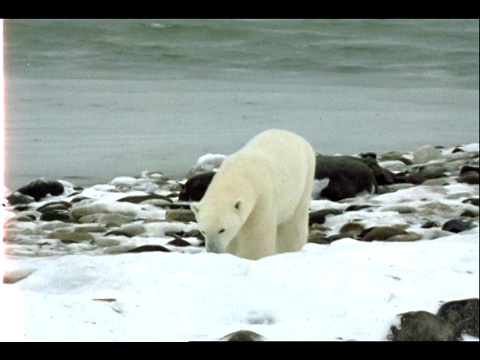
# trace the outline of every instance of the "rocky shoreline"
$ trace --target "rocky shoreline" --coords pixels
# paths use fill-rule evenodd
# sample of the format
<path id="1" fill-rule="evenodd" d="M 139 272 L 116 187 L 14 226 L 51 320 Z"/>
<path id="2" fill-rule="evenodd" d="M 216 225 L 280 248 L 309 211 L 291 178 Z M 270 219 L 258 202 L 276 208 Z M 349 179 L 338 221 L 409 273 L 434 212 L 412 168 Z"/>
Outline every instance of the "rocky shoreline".
<path id="1" fill-rule="evenodd" d="M 107 184 L 100 184 L 87 188 L 81 188 L 62 180 L 38 179 L 9 194 L 5 206 L 6 214 L 4 241 L 6 257 L 16 258 L 88 253 L 94 255 L 153 251 L 191 253 L 204 252 L 202 235 L 196 230 L 195 219 L 189 209 L 189 202 L 201 196 L 222 160 L 222 155 L 206 155 L 198 160 L 183 180 L 169 179 L 159 172 L 145 172 L 135 177 L 124 176 L 116 178 Z M 436 239 L 470 230 L 479 226 L 479 150 L 478 143 L 446 149 L 432 146 L 425 146 L 411 152 L 392 152 L 380 155 L 369 153 L 349 157 L 317 156 L 317 184 L 311 203 L 309 242 L 323 247 L 344 238 L 360 241 L 410 242 Z M 464 299 L 448 307 L 458 312 L 452 315 L 442 307 L 437 314 L 418 311 L 402 314 L 401 328 L 392 327 L 389 340 L 458 340 L 462 331 L 478 338 L 478 299 Z M 4 284 L 13 284 L 29 276 L 28 272 L 12 272 L 4 274 Z M 263 339 L 263 335 L 246 336 L 237 334 L 222 339 Z"/>

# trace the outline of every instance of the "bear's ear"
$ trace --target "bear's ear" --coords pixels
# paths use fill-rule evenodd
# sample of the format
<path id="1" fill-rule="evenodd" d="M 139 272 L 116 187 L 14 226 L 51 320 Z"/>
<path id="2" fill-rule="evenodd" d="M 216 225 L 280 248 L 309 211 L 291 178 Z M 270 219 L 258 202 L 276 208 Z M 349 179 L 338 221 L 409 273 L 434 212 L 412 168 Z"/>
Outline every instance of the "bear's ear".
<path id="1" fill-rule="evenodd" d="M 197 202 L 192 202 L 190 205 L 191 210 L 195 213 L 195 214 L 199 212 L 199 203 Z"/>
<path id="2" fill-rule="evenodd" d="M 235 209 L 239 210 L 241 207 L 241 202 L 239 199 L 235 204 Z"/>

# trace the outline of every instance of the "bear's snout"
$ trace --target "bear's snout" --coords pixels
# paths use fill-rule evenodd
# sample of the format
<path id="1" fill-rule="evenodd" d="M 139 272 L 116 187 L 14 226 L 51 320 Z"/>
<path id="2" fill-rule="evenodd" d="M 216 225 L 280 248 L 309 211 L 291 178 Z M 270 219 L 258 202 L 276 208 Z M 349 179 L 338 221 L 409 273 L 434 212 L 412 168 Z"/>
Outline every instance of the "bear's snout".
<path id="1" fill-rule="evenodd" d="M 211 252 L 219 254 L 224 252 L 224 248 L 221 243 L 220 243 L 217 241 L 210 241 L 207 239 L 205 243 L 205 247 L 207 251 L 207 252 Z"/>

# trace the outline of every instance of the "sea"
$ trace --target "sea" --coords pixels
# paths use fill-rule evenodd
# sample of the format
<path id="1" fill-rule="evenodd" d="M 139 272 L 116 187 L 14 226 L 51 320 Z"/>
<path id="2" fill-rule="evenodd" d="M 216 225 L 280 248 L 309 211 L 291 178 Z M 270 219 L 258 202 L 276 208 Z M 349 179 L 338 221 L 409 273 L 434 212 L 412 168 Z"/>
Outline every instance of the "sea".
<path id="1" fill-rule="evenodd" d="M 144 171 L 159 171 L 174 179 L 183 179 L 199 157 L 208 154 L 229 154 L 237 150 L 256 134 L 270 128 L 284 128 L 304 136 L 318 153 L 352 155 L 369 151 L 379 154 L 391 151 L 412 151 L 424 145 L 453 146 L 479 142 L 479 19 L 123 19 L 5 19 L 4 25 L 5 123 L 5 188 L 12 191 L 38 178 L 61 179 L 78 186 L 106 183 L 119 176 L 135 176 Z"/>

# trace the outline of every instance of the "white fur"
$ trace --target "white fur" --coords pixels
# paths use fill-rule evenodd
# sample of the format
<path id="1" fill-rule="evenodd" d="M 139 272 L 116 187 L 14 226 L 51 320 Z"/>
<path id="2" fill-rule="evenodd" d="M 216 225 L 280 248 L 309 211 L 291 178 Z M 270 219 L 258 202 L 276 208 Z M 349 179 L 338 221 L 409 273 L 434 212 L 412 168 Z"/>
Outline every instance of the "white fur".
<path id="1" fill-rule="evenodd" d="M 207 252 L 228 253 L 248 259 L 257 259 L 273 254 L 300 250 L 307 241 L 308 229 L 308 208 L 311 197 L 315 170 L 315 152 L 309 143 L 301 137 L 288 131 L 274 129 L 261 133 L 248 142 L 245 146 L 225 160 L 213 179 L 201 201 L 190 205 L 196 217 L 199 228 L 205 236 Z"/>

